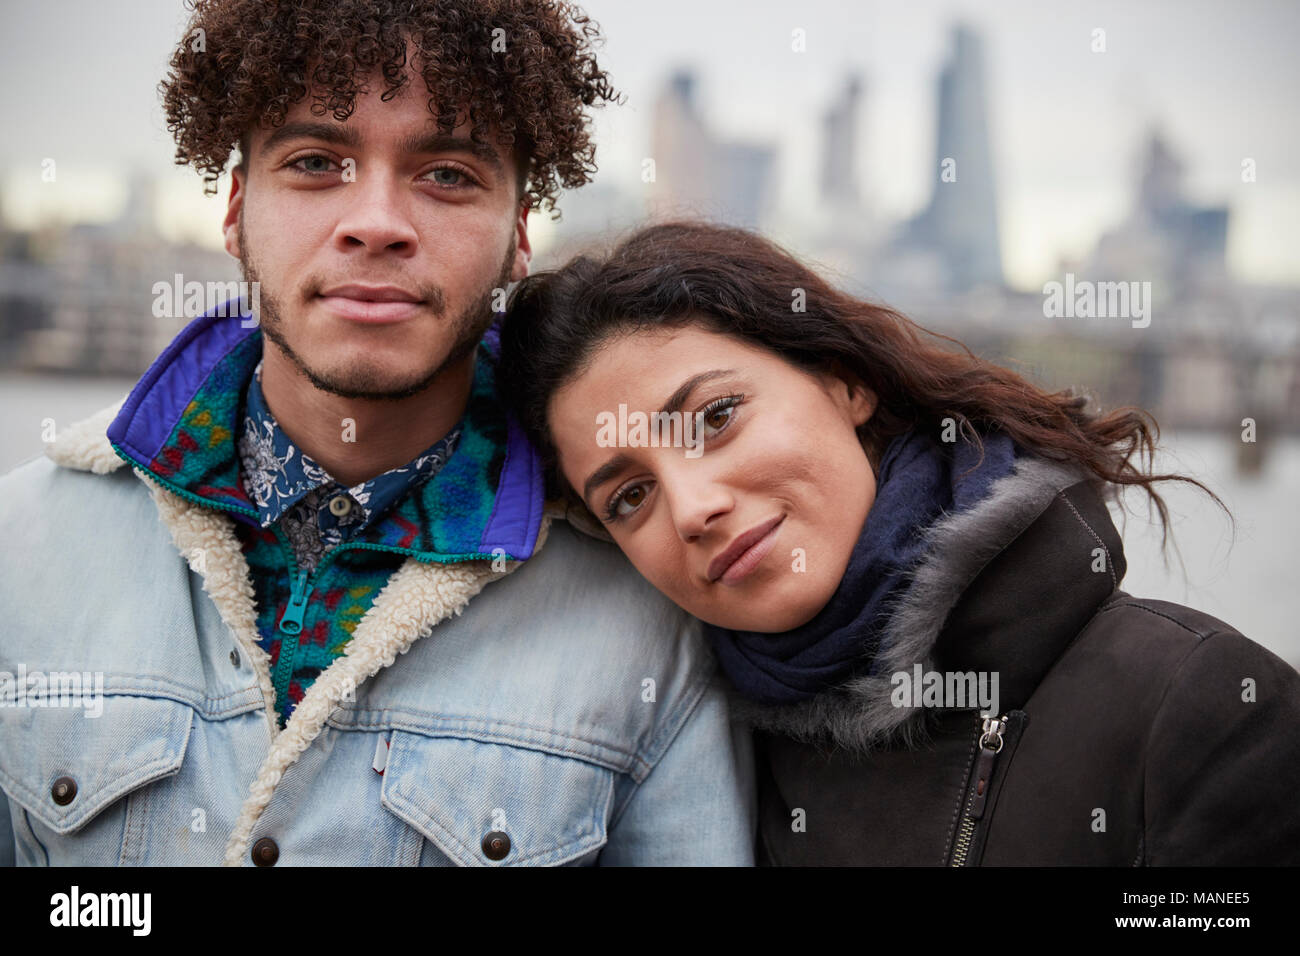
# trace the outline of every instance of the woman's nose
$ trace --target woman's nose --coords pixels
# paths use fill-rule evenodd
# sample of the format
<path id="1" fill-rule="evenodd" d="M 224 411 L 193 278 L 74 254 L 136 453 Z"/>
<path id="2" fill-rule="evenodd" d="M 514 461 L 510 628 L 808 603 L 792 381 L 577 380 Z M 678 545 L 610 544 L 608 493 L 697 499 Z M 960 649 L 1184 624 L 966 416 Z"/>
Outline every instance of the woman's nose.
<path id="1" fill-rule="evenodd" d="M 714 531 L 718 524 L 735 506 L 734 494 L 726 484 L 707 474 L 690 475 L 691 471 L 700 472 L 699 468 L 688 467 L 680 470 L 669 479 L 673 487 L 665 489 L 674 522 L 680 538 L 686 542 L 691 543 Z"/>

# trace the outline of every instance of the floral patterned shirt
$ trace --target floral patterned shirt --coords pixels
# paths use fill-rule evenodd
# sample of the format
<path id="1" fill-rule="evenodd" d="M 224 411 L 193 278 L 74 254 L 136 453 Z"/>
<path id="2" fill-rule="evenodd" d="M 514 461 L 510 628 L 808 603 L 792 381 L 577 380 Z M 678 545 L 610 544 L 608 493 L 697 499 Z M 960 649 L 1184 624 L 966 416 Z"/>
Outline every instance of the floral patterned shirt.
<path id="1" fill-rule="evenodd" d="M 281 429 L 268 408 L 260 385 L 261 367 L 260 361 L 247 388 L 239 447 L 242 485 L 258 510 L 261 525 L 266 529 L 279 522 L 293 549 L 300 570 L 310 574 L 330 550 L 382 516 L 409 491 L 433 477 L 451 457 L 460 433 L 459 426 L 405 465 L 346 489 L 323 468 L 299 450 Z"/>

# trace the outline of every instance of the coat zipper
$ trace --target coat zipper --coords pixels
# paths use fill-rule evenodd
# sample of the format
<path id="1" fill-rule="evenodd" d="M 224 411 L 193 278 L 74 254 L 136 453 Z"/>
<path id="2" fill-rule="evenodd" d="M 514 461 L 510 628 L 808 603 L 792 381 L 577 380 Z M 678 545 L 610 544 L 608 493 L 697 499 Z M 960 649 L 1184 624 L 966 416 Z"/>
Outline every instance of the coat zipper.
<path id="1" fill-rule="evenodd" d="M 983 818 L 996 760 L 1004 745 L 1003 735 L 1006 729 L 1007 717 L 1003 715 L 995 718 L 991 716 L 982 717 L 981 733 L 979 739 L 980 754 L 977 762 L 966 809 L 954 845 L 951 867 L 965 866 L 979 820 Z"/>
<path id="2" fill-rule="evenodd" d="M 292 666 L 299 642 L 309 598 L 324 569 L 342 552 L 348 550 L 375 550 L 411 556 L 409 551 L 365 542 L 344 542 L 337 545 L 325 554 L 311 573 L 299 569 L 295 553 L 280 526 L 277 522 L 271 529 L 282 545 L 290 572 L 291 590 L 285 611 L 278 624 L 278 630 L 284 635 L 272 679 L 277 701 L 286 700 L 292 673 Z M 443 563 L 462 563 L 472 560 L 482 560 L 482 556 L 457 557 Z"/>
<path id="3" fill-rule="evenodd" d="M 279 523 L 275 523 L 271 529 L 281 544 L 285 554 L 290 573 L 291 587 L 290 596 L 285 611 L 278 624 L 278 629 L 283 636 L 272 680 L 277 702 L 287 700 L 288 690 L 309 597 L 321 573 L 339 551 L 349 547 L 346 543 L 338 545 L 324 556 L 311 574 L 299 568 L 295 553 Z"/>
<path id="4" fill-rule="evenodd" d="M 282 633 L 293 636 L 300 635 L 302 628 L 302 624 L 306 602 L 306 582 L 309 574 L 305 571 L 300 571 L 295 582 L 292 586 L 290 597 L 286 610 L 279 623 L 279 629 Z"/>

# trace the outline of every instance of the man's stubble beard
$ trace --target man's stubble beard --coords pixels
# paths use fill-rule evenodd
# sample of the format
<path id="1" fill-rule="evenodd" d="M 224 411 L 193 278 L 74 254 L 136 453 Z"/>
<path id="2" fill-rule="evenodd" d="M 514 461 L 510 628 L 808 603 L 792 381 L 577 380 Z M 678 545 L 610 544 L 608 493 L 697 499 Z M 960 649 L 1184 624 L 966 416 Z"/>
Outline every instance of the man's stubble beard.
<path id="1" fill-rule="evenodd" d="M 329 377 L 308 366 L 286 341 L 281 328 L 283 317 L 278 300 L 261 282 L 247 244 L 241 211 L 238 224 L 239 260 L 245 282 L 258 282 L 260 310 L 258 322 L 266 339 L 274 343 L 315 387 L 328 393 L 350 399 L 399 400 L 418 394 L 428 388 L 448 369 L 457 365 L 472 353 L 495 317 L 491 307 L 498 289 L 505 290 L 508 286 L 517 244 L 516 240 L 512 240 L 494 281 L 457 314 L 451 324 L 454 340 L 448 355 L 434 368 L 415 382 L 398 386 L 377 380 L 373 372 L 358 369 Z M 445 301 L 439 288 L 423 303 L 441 319 L 446 316 Z"/>

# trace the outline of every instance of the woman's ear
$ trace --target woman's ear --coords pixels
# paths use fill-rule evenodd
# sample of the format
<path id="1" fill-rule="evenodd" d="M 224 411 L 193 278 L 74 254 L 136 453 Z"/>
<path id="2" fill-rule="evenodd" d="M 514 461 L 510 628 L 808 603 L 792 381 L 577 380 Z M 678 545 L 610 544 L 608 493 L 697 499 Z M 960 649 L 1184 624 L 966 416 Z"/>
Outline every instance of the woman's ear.
<path id="1" fill-rule="evenodd" d="M 878 404 L 878 398 L 875 392 L 869 388 L 855 375 L 842 367 L 837 367 L 832 371 L 831 384 L 831 393 L 833 398 L 843 409 L 855 428 L 862 426 L 873 416 Z"/>
<path id="2" fill-rule="evenodd" d="M 845 382 L 850 398 L 850 408 L 855 427 L 865 424 L 875 412 L 878 402 L 876 393 L 859 382 Z"/>

